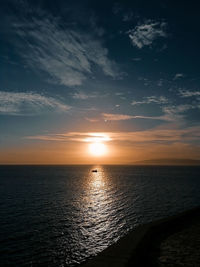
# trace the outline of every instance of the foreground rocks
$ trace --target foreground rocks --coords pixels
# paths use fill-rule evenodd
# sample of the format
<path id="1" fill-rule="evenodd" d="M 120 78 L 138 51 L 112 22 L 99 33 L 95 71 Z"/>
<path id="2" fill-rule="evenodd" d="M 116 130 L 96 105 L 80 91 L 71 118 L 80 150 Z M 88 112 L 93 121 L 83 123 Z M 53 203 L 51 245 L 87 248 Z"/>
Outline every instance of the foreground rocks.
<path id="1" fill-rule="evenodd" d="M 200 220 L 198 217 L 191 225 L 187 226 L 182 230 L 175 233 L 171 235 L 162 241 L 161 240 L 160 248 L 160 252 L 157 261 L 158 266 L 162 267 L 171 266 L 182 266 L 195 267 L 200 266 Z"/>
<path id="2" fill-rule="evenodd" d="M 98 255 L 84 264 L 82 266 L 89 267 L 157 267 L 177 267 L 181 266 L 188 267 L 200 267 L 200 207 L 198 207 L 171 217 L 140 226 L 135 229 L 126 236 L 122 238 L 115 244 L 107 248 Z"/>

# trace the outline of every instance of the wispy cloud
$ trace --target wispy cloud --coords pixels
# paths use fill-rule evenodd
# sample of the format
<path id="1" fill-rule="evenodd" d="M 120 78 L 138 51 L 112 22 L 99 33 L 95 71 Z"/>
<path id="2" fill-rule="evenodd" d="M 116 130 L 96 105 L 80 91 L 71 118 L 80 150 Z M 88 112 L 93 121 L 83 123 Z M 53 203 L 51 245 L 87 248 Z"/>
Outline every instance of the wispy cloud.
<path id="1" fill-rule="evenodd" d="M 111 142 L 117 141 L 122 142 L 127 141 L 136 143 L 155 142 L 161 143 L 162 142 L 176 143 L 177 142 L 184 142 L 199 141 L 200 135 L 200 127 L 196 126 L 194 127 L 190 127 L 186 129 L 156 129 L 140 131 L 130 132 L 107 132 L 103 133 L 93 132 L 71 132 L 55 134 L 29 136 L 25 138 L 30 139 L 48 141 L 52 141 L 67 142 L 71 141 L 78 142 Z"/>
<path id="2" fill-rule="evenodd" d="M 104 74 L 113 78 L 117 78 L 119 75 L 117 68 L 116 63 L 110 60 L 108 56 L 108 50 L 104 46 L 100 39 L 93 36 L 88 33 L 84 34 L 84 33 L 69 29 L 65 26 L 61 27 L 58 20 L 49 16 L 50 15 L 45 14 L 45 18 L 41 20 L 35 17 L 29 20 L 25 20 L 24 22 L 15 22 L 13 25 L 18 36 L 22 38 L 23 42 L 23 49 L 19 50 L 21 55 L 32 68 L 41 70 L 50 75 L 52 82 L 68 86 L 79 86 L 89 77 L 93 76 L 96 70 L 101 70 Z"/>
<path id="3" fill-rule="evenodd" d="M 115 121 L 128 120 L 133 119 L 135 116 L 120 114 L 103 113 L 102 113 L 103 119 L 106 121 Z"/>
<path id="4" fill-rule="evenodd" d="M 196 97 L 195 99 L 196 101 L 191 102 L 193 103 L 188 103 L 176 104 L 176 102 L 163 96 L 156 96 L 144 97 L 142 100 L 138 101 L 133 100 L 131 104 L 134 106 L 136 105 L 149 104 L 156 104 L 160 106 L 162 110 L 163 114 L 163 115 L 159 116 L 149 117 L 144 117 L 148 119 L 158 120 L 169 121 L 173 121 L 184 120 L 185 116 L 189 110 L 196 109 L 200 109 L 200 105 L 199 101 L 200 101 L 199 95 L 200 97 L 200 92 L 198 91 L 191 91 L 179 89 L 179 94 L 182 98 L 191 97 Z M 139 117 L 143 118 L 143 116 L 136 116 Z"/>
<path id="5" fill-rule="evenodd" d="M 90 122 L 93 123 L 98 122 L 100 120 L 97 118 L 86 117 L 85 119 Z"/>
<path id="6" fill-rule="evenodd" d="M 179 73 L 175 74 L 175 75 L 173 79 L 176 80 L 183 78 L 184 78 L 185 75 L 182 73 Z"/>
<path id="7" fill-rule="evenodd" d="M 95 98 L 97 97 L 97 93 L 90 93 L 86 94 L 86 93 L 82 91 L 78 91 L 72 94 L 72 98 L 80 100 L 85 100 L 91 98 Z"/>
<path id="8" fill-rule="evenodd" d="M 200 127 L 189 127 L 191 128 L 183 129 L 155 129 L 142 131 L 130 132 L 125 132 L 113 133 L 107 134 L 110 136 L 111 140 L 122 141 L 143 142 L 165 142 L 192 141 L 196 140 L 198 141 L 200 137 Z"/>
<path id="9" fill-rule="evenodd" d="M 120 114 L 106 113 L 102 113 L 102 116 L 105 121 L 120 121 L 134 119 L 153 119 L 160 120 L 164 118 L 161 117 L 154 117 L 148 116 L 132 115 Z"/>
<path id="10" fill-rule="evenodd" d="M 26 139 L 31 139 L 47 141 L 61 141 L 65 142 L 69 141 L 80 142 L 104 142 L 111 141 L 111 139 L 107 133 L 95 132 L 69 132 L 65 133 L 51 134 L 45 135 L 27 136 Z"/>
<path id="11" fill-rule="evenodd" d="M 184 118 L 184 116 L 187 111 L 192 109 L 196 107 L 190 104 L 182 104 L 180 105 L 171 105 L 163 107 L 162 108 L 164 115 L 160 116 L 163 120 L 170 121 L 174 121 L 183 120 Z"/>
<path id="12" fill-rule="evenodd" d="M 183 98 L 190 97 L 199 97 L 200 95 L 200 91 L 192 91 L 180 89 L 179 92 L 181 97 L 185 97 Z"/>
<path id="13" fill-rule="evenodd" d="M 167 26 L 166 22 L 161 22 L 150 20 L 146 20 L 145 23 L 141 24 L 139 24 L 133 29 L 131 29 L 127 32 L 129 37 L 131 41 L 133 46 L 135 46 L 140 49 L 144 47 L 145 46 L 151 46 L 151 45 L 157 38 L 162 37 L 167 37 L 166 30 L 166 26 Z"/>
<path id="14" fill-rule="evenodd" d="M 159 120 L 169 122 L 175 122 L 183 120 L 187 111 L 192 110 L 190 109 L 200 108 L 199 104 L 198 103 L 196 104 L 190 104 L 170 105 L 165 105 L 161 107 L 162 109 L 163 115 L 157 116 L 153 116 L 133 115 L 120 114 L 106 113 L 102 113 L 102 116 L 105 121 L 118 121 L 136 119 L 140 119 Z M 150 103 L 165 104 L 169 102 L 164 98 L 163 101 L 151 102 L 152 99 L 150 97 L 150 102 L 146 101 L 140 101 L 133 103 L 133 105 L 148 104 Z"/>
<path id="15" fill-rule="evenodd" d="M 0 91 L 0 114 L 15 115 L 31 115 L 49 112 L 65 112 L 70 109 L 70 106 L 64 104 L 60 101 L 54 98 L 45 96 L 37 93 L 29 92 L 12 92 Z"/>
<path id="16" fill-rule="evenodd" d="M 164 96 L 150 96 L 148 97 L 144 97 L 143 100 L 139 101 L 132 101 L 132 103 L 130 104 L 134 105 L 149 104 L 153 103 L 158 104 L 164 104 L 168 103 L 168 99 Z"/>

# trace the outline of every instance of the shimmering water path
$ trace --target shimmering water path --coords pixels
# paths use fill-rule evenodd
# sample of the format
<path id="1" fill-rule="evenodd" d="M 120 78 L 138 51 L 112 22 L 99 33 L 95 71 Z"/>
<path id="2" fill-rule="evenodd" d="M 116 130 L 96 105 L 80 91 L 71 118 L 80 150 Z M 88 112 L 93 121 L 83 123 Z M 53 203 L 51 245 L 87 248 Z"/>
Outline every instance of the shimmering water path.
<path id="1" fill-rule="evenodd" d="M 192 167 L 120 166 L 0 166 L 0 217 L 1 221 L 0 238 L 1 266 L 73 266 L 96 254 L 117 240 L 137 225 L 176 213 L 192 207 L 200 205 L 200 167 Z M 95 168 L 99 172 L 91 172 Z"/>

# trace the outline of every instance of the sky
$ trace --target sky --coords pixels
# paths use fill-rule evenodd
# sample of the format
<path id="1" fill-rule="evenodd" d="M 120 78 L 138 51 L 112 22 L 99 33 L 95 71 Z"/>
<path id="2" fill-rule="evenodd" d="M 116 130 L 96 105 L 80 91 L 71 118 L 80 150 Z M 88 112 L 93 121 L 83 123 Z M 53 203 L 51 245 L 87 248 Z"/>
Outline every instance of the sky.
<path id="1" fill-rule="evenodd" d="M 200 159 L 200 38 L 199 7 L 198 1 L 169 1 L 165 0 L 155 1 L 110 1 L 26 0 L 0 0 L 0 151 L 0 164 L 131 164 L 137 161 L 161 158 L 179 158 Z M 89 152 L 89 145 L 94 142 L 105 144 L 106 153 L 99 157 Z"/>

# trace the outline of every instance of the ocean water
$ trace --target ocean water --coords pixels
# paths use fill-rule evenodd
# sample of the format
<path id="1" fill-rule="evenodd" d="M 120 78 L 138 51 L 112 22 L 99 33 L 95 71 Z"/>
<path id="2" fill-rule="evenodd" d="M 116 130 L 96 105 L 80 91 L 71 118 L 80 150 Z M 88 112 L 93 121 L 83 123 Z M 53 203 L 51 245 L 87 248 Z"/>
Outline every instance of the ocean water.
<path id="1" fill-rule="evenodd" d="M 96 254 L 115 242 L 130 230 L 134 229 L 137 225 L 175 214 L 181 211 L 200 205 L 200 167 L 180 167 L 138 166 L 0 166 L 0 266 L 75 266 Z M 96 173 L 91 171 L 93 168 L 98 169 Z"/>

